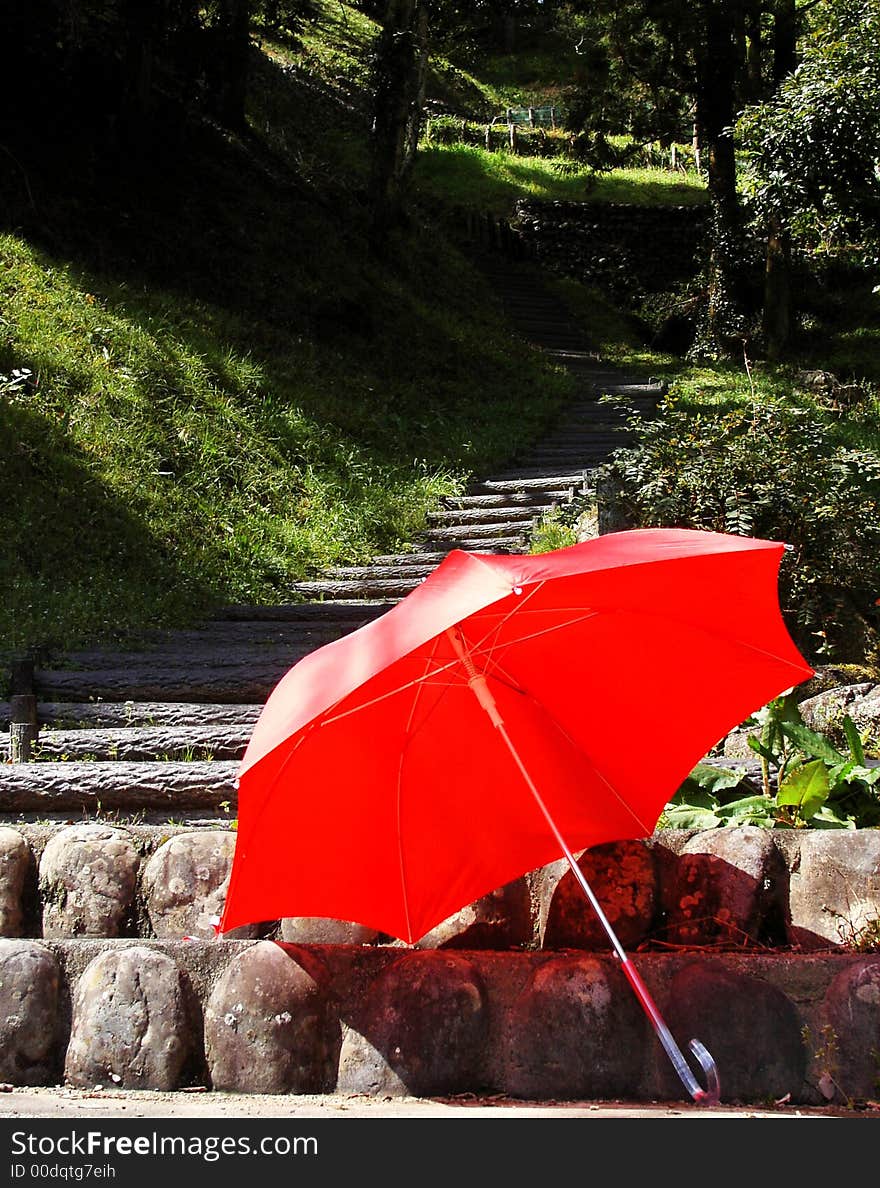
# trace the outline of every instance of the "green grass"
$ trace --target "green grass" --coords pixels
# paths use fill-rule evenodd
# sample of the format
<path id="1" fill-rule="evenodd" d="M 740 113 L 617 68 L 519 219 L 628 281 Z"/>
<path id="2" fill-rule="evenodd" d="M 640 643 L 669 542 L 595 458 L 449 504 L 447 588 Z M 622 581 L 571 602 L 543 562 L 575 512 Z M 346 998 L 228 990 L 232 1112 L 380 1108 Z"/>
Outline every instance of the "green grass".
<path id="1" fill-rule="evenodd" d="M 689 205 L 706 201 L 705 188 L 697 178 L 684 179 L 682 174 L 659 169 L 619 169 L 608 175 L 597 175 L 587 165 L 567 160 L 520 157 L 506 152 L 488 152 L 482 148 L 465 145 L 426 145 L 420 150 L 415 171 L 415 185 L 431 197 L 448 205 L 474 208 L 510 217 L 518 199 L 613 202 L 617 203 Z"/>
<path id="2" fill-rule="evenodd" d="M 0 566 L 0 638 L 5 649 L 67 646 L 90 636 L 112 637 L 141 624 L 183 619 L 218 601 L 284 601 L 286 585 L 329 564 L 362 559 L 413 538 L 440 496 L 460 490 L 468 473 L 506 458 L 519 438 L 535 435 L 566 389 L 566 379 L 511 343 L 483 310 L 428 304 L 411 288 L 383 277 L 389 318 L 375 341 L 356 336 L 323 345 L 226 309 L 155 290 L 144 293 L 58 263 L 9 234 L 0 239 L 0 287 L 5 319 L 0 329 L 0 375 L 9 377 L 0 404 L 0 438 L 6 443 L 0 477 L 0 499 L 8 517 Z"/>
<path id="3" fill-rule="evenodd" d="M 125 642 L 143 627 L 187 623 L 225 602 L 288 602 L 290 584 L 331 564 L 362 561 L 412 541 L 441 496 L 460 491 L 470 475 L 498 466 L 541 432 L 571 388 L 569 377 L 511 338 L 483 279 L 439 233 L 416 224 L 392 238 L 382 259 L 369 253 L 361 195 L 367 159 L 360 48 L 371 29 L 356 10 L 326 4 L 333 21 L 323 42 L 266 47 L 249 100 L 251 132 L 242 140 L 196 129 L 181 159 L 169 148 L 144 171 L 123 175 L 81 145 L 38 152 L 15 146 L 39 205 L 33 209 L 16 173 L 0 179 L 0 416 L 0 658 L 29 649 L 56 651 L 91 642 Z"/>

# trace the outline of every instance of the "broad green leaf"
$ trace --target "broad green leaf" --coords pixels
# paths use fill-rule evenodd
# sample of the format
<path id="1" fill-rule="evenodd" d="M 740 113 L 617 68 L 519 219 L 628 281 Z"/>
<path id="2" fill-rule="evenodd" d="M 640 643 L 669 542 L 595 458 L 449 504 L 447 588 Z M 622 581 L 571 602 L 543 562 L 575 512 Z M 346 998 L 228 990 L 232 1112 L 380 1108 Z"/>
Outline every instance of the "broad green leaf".
<path id="1" fill-rule="evenodd" d="M 766 745 L 754 735 L 748 735 L 747 740 L 749 747 L 765 760 L 779 767 L 782 758 L 774 752 L 770 746 Z"/>
<path id="2" fill-rule="evenodd" d="M 746 797 L 730 803 L 717 810 L 717 816 L 722 817 L 727 824 L 732 820 L 745 820 L 758 824 L 774 824 L 773 803 L 766 797 L 762 795 Z"/>
<path id="3" fill-rule="evenodd" d="M 847 757 L 840 753 L 827 739 L 799 723 L 793 722 L 786 722 L 783 727 L 784 732 L 787 738 L 803 751 L 817 759 L 824 760 L 832 764 L 841 764 L 847 762 Z"/>
<path id="4" fill-rule="evenodd" d="M 880 778 L 880 767 L 873 767 L 861 766 L 857 764 L 852 764 L 844 779 L 850 782 L 859 781 L 871 785 L 876 784 Z"/>
<path id="5" fill-rule="evenodd" d="M 682 784 L 670 802 L 673 806 L 694 807 L 712 811 L 718 806 L 718 800 L 708 791 L 689 778 Z"/>
<path id="6" fill-rule="evenodd" d="M 669 827 L 684 829 L 705 829 L 716 828 L 725 823 L 715 813 L 710 810 L 685 804 L 669 804 L 664 811 L 664 817 Z"/>
<path id="7" fill-rule="evenodd" d="M 723 766 L 716 767 L 705 763 L 698 763 L 691 771 L 688 778 L 700 788 L 712 793 L 717 793 L 738 786 L 741 782 L 745 774 L 744 768 L 731 769 Z"/>
<path id="8" fill-rule="evenodd" d="M 848 714 L 843 717 L 843 729 L 853 758 L 855 762 L 863 766 L 865 762 L 865 757 L 861 737 L 854 723 Z"/>
<path id="9" fill-rule="evenodd" d="M 830 829 L 853 829 L 858 828 L 853 817 L 836 815 L 831 807 L 826 805 L 813 815 L 810 821 L 811 828 Z"/>
<path id="10" fill-rule="evenodd" d="M 778 804 L 796 807 L 801 817 L 806 820 L 811 819 L 827 800 L 830 788 L 827 768 L 821 760 L 815 760 L 794 770 L 780 784 L 776 799 Z"/>

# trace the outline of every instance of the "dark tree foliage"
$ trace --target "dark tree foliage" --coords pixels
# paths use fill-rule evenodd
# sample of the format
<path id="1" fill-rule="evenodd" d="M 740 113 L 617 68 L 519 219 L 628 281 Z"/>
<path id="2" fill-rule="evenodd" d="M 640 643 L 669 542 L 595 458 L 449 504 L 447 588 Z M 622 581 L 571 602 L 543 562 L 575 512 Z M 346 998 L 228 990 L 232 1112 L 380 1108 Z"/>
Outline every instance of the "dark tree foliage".
<path id="1" fill-rule="evenodd" d="M 428 52 L 429 7 L 425 0 L 388 0 L 376 49 L 374 65 L 374 113 L 372 147 L 372 218 L 374 243 L 378 248 L 384 244 L 389 230 L 402 218 L 405 191 L 417 150 L 424 100 Z"/>
<path id="2" fill-rule="evenodd" d="M 517 51 L 532 33 L 545 29 L 553 23 L 556 7 L 554 0 L 432 0 L 431 40 L 433 49 L 461 61 L 478 55 L 512 53 Z"/>
<path id="3" fill-rule="evenodd" d="M 61 139 L 125 149 L 143 148 L 150 138 L 172 135 L 192 113 L 204 114 L 230 129 L 244 128 L 251 22 L 295 32 L 314 11 L 312 0 L 93 0 L 5 0 L 0 7 L 0 46 L 2 50 L 0 129 L 7 141 L 35 131 Z"/>
<path id="4" fill-rule="evenodd" d="M 768 352 L 773 358 L 784 354 L 791 333 L 793 297 L 791 271 L 791 246 L 831 258 L 839 254 L 876 273 L 880 259 L 880 35 L 880 12 L 874 0 L 834 0 L 816 8 L 814 30 L 804 44 L 800 64 L 782 82 L 769 101 L 746 109 L 739 122 L 740 148 L 745 161 L 744 179 L 750 215 L 766 243 L 764 330 Z"/>
<path id="5" fill-rule="evenodd" d="M 810 0 L 799 6 L 795 0 L 572 0 L 560 11 L 585 65 L 572 94 L 571 117 L 582 130 L 588 151 L 602 151 L 610 134 L 629 134 L 636 141 L 680 142 L 694 138 L 706 176 L 712 211 L 702 347 L 712 352 L 738 352 L 747 329 L 748 281 L 744 267 L 743 220 L 739 197 L 733 126 L 743 105 L 764 100 L 795 65 L 797 41 Z"/>

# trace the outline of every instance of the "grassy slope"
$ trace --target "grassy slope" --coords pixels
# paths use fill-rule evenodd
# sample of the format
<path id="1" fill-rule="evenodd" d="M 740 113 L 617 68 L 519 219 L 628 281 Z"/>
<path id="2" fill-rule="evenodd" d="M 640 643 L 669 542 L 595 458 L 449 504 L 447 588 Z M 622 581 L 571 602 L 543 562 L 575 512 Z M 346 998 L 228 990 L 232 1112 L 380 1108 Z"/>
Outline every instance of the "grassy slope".
<path id="1" fill-rule="evenodd" d="M 367 125 L 362 89 L 369 25 L 359 13 L 330 3 L 299 51 L 264 45 L 254 76 L 250 136 L 241 141 L 204 129 L 192 133 L 183 156 L 157 146 L 139 174 L 65 159 L 60 143 L 25 160 L 33 208 L 18 178 L 8 173 L 2 196 L 6 227 L 0 245 L 0 499 L 4 548 L 0 559 L 0 652 L 64 646 L 125 635 L 143 625 L 182 622 L 221 602 L 286 600 L 288 583 L 329 563 L 362 559 L 411 539 L 440 495 L 460 489 L 469 474 L 496 464 L 540 430 L 566 393 L 568 380 L 507 336 L 490 295 L 471 266 L 429 229 L 412 228 L 378 261 L 366 251 L 362 191 Z"/>
<path id="2" fill-rule="evenodd" d="M 476 207 L 503 216 L 510 216 L 519 198 L 555 200 L 631 203 L 642 205 L 691 205 L 706 202 L 705 187 L 697 177 L 659 169 L 618 169 L 607 175 L 596 175 L 587 165 L 555 159 L 528 158 L 468 145 L 428 145 L 421 150 L 415 175 L 417 185 L 435 198 L 455 205 Z"/>
<path id="3" fill-rule="evenodd" d="M 368 120 L 364 99 L 371 23 L 355 10 L 329 1 L 297 50 L 265 43 L 256 61 L 248 137 L 241 141 L 203 130 L 191 138 L 184 158 L 157 149 L 140 174 L 64 158 L 64 144 L 38 145 L 24 172 L 8 169 L 0 182 L 6 232 L 0 244 L 0 447 L 0 652 L 113 638 L 145 624 L 184 622 L 218 602 L 284 600 L 289 581 L 331 563 L 365 558 L 411 537 L 438 496 L 459 489 L 468 473 L 488 468 L 537 431 L 566 391 L 566 379 L 508 339 L 477 273 L 429 228 L 400 237 L 381 262 L 365 251 L 362 203 Z M 704 411 L 753 398 L 744 365 L 694 367 L 648 352 L 630 323 L 596 293 L 562 280 L 558 286 L 607 358 L 673 378 L 673 396 Z M 876 344 L 880 331 L 879 298 L 868 295 L 854 321 L 847 306 L 824 309 L 804 362 L 879 381 Z M 437 63 L 431 87 L 478 111 L 521 98 L 552 96 L 537 73 L 526 93 L 506 62 L 484 81 Z M 465 194 L 500 210 L 526 188 L 546 185 L 546 162 L 518 162 L 513 186 L 470 161 Z M 753 367 L 752 377 L 761 395 L 793 393 L 790 371 Z M 652 171 L 616 193 L 618 201 L 645 194 L 647 180 L 666 185 L 675 177 Z M 437 179 L 450 198 L 463 193 L 446 154 Z"/>

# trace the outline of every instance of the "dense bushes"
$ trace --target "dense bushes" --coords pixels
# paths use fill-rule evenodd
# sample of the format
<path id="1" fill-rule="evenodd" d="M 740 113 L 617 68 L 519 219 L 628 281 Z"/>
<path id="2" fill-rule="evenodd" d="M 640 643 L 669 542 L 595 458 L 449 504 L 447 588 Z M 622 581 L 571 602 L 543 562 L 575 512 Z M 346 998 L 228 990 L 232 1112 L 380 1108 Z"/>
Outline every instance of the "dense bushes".
<path id="1" fill-rule="evenodd" d="M 848 407 L 849 434 L 845 437 L 835 423 L 835 411 L 760 398 L 749 404 L 707 406 L 697 412 L 670 399 L 655 422 L 632 421 L 640 439 L 634 448 L 617 451 L 608 469 L 629 520 L 641 526 L 679 526 L 729 532 L 783 541 L 793 546 L 783 559 L 780 576 L 782 602 L 791 629 L 801 646 L 813 659 L 877 663 L 877 600 L 880 589 L 880 454 L 876 449 L 852 446 L 858 421 L 877 416 L 870 397 L 866 393 L 861 407 Z"/>

